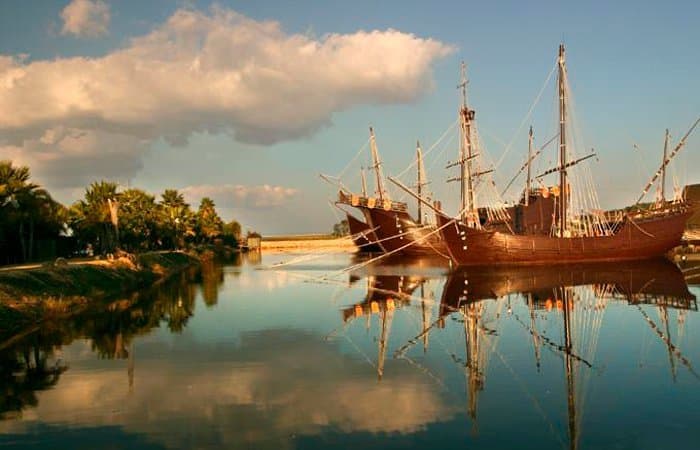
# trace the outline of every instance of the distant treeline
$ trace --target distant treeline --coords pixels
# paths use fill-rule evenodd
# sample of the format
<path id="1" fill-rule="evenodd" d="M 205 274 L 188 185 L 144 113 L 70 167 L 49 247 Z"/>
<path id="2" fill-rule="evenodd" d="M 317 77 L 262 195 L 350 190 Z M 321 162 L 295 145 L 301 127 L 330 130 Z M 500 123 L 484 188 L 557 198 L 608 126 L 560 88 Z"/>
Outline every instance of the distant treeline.
<path id="1" fill-rule="evenodd" d="M 29 167 L 15 166 L 11 161 L 0 161 L 0 264 L 11 264 L 44 260 L 61 256 L 105 254 L 121 249 L 131 252 L 174 249 L 181 249 L 196 245 L 217 244 L 237 246 L 241 235 L 241 226 L 236 220 L 225 224 L 218 214 L 213 200 L 206 197 L 202 199 L 197 210 L 193 210 L 177 190 L 168 188 L 158 198 L 140 189 L 130 188 L 120 192 L 116 183 L 105 181 L 94 182 L 86 188 L 84 198 L 67 207 L 54 200 L 48 191 L 31 182 Z"/>

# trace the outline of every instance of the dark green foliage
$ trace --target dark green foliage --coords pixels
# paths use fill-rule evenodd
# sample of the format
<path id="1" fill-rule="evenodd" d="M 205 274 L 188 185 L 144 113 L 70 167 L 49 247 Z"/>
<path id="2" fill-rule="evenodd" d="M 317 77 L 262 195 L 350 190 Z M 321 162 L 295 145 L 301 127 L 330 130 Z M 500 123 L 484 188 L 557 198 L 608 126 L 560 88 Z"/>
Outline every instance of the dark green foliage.
<path id="1" fill-rule="evenodd" d="M 78 238 L 79 243 L 92 246 L 98 253 L 113 252 L 118 245 L 118 227 L 114 225 L 110 212 L 110 203 L 119 202 L 116 183 L 101 181 L 94 182 L 86 189 L 84 199 L 78 201 L 72 205 L 69 215 L 69 225 Z"/>
<path id="2" fill-rule="evenodd" d="M 57 241 L 61 239 L 60 233 L 64 228 L 66 213 L 65 208 L 53 200 L 48 192 L 38 186 L 30 182 L 30 172 L 28 168 L 15 166 L 9 161 L 0 161 L 0 264 L 22 263 L 38 259 L 43 256 L 56 257 Z"/>
<path id="3" fill-rule="evenodd" d="M 239 222 L 234 220 L 230 222 L 223 225 L 222 238 L 224 244 L 233 247 L 237 247 L 239 242 L 241 238 L 241 226 Z"/>
<path id="4" fill-rule="evenodd" d="M 337 223 L 333 226 L 333 230 L 332 235 L 335 237 L 340 237 L 349 235 L 350 233 L 348 221 L 347 219 L 344 219 Z"/>
<path id="5" fill-rule="evenodd" d="M 241 232 L 240 224 L 234 220 L 224 225 L 216 210 L 214 202 L 209 198 L 203 198 L 197 213 L 193 212 L 181 193 L 173 189 L 163 191 L 160 201 L 143 190 L 132 188 L 121 191 L 116 183 L 105 181 L 93 182 L 85 191 L 83 199 L 77 201 L 68 209 L 52 199 L 49 193 L 30 181 L 30 170 L 26 167 L 14 166 L 11 161 L 0 161 L 0 265 L 52 260 L 57 257 L 104 255 L 121 250 L 134 253 L 164 249 L 183 249 L 195 245 L 224 245 L 237 248 Z"/>
<path id="6" fill-rule="evenodd" d="M 196 214 L 196 227 L 197 239 L 199 243 L 211 243 L 222 235 L 223 231 L 224 225 L 216 210 L 214 201 L 208 197 L 204 197 L 201 201 L 199 208 Z"/>
<path id="7" fill-rule="evenodd" d="M 161 234 L 161 245 L 165 248 L 171 249 L 184 248 L 187 240 L 192 239 L 195 235 L 194 227 L 195 223 L 194 215 L 189 206 L 185 201 L 183 195 L 176 190 L 172 189 L 166 189 L 162 195 L 161 201 L 158 205 L 160 230 Z"/>

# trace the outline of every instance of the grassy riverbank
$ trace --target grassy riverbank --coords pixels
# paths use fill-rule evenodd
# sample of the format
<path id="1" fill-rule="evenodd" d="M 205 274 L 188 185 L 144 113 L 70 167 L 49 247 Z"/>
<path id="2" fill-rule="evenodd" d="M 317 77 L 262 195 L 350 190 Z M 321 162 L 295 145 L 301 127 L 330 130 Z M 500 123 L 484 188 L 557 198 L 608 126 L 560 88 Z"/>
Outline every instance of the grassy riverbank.
<path id="1" fill-rule="evenodd" d="M 123 258 L 112 260 L 85 261 L 75 264 L 64 262 L 57 264 L 46 264 L 40 267 L 24 269 L 20 268 L 0 272 L 0 335 L 7 336 L 49 316 L 67 314 L 80 309 L 92 301 L 113 297 L 150 286 L 155 283 L 198 263 L 198 259 L 188 254 L 180 252 L 155 252 L 136 255 L 133 259 Z"/>

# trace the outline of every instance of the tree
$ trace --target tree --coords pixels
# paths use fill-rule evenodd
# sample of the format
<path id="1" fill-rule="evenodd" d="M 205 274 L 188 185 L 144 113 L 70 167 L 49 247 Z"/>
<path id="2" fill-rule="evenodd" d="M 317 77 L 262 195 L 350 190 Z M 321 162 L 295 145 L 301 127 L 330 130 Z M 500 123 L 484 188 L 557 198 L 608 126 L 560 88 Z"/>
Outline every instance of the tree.
<path id="1" fill-rule="evenodd" d="M 225 244 L 235 247 L 237 246 L 241 238 L 241 227 L 240 223 L 235 220 L 233 220 L 224 224 L 222 233 Z"/>
<path id="2" fill-rule="evenodd" d="M 194 216 L 189 205 L 185 201 L 183 195 L 174 189 L 166 189 L 161 196 L 162 198 L 160 205 L 160 219 L 163 235 L 163 245 L 169 248 L 182 248 L 185 244 L 185 240 L 187 236 L 194 236 Z"/>
<path id="3" fill-rule="evenodd" d="M 39 239 L 46 241 L 55 241 L 64 226 L 65 220 L 64 208 L 58 203 L 53 200 L 48 192 L 30 181 L 30 173 L 29 168 L 22 166 L 15 166 L 9 161 L 0 161 L 0 248 L 4 257 L 4 262 L 24 262 L 34 259 L 39 252 L 35 244 Z"/>
<path id="4" fill-rule="evenodd" d="M 22 261 L 27 261 L 28 255 L 24 229 L 26 221 L 31 209 L 34 205 L 30 203 L 34 192 L 39 186 L 29 182 L 30 176 L 29 168 L 24 166 L 17 167 L 13 165 L 11 161 L 0 161 L 0 226 L 2 230 L 2 240 L 7 244 L 11 242 L 10 238 L 16 237 L 21 246 L 21 253 L 18 259 Z"/>
<path id="5" fill-rule="evenodd" d="M 223 222 L 216 211 L 214 201 L 208 197 L 204 197 L 201 201 L 199 208 L 196 214 L 196 229 L 199 242 L 211 242 L 222 234 L 223 230 Z"/>
<path id="6" fill-rule="evenodd" d="M 139 189 L 128 189 L 120 194 L 119 217 L 120 226 L 122 230 L 120 238 L 120 243 L 127 251 L 150 250 L 159 247 L 159 233 L 160 235 L 159 212 L 154 197 Z"/>
<path id="7" fill-rule="evenodd" d="M 101 181 L 94 182 L 86 189 L 84 199 L 78 201 L 72 205 L 69 215 L 69 224 L 79 241 L 84 244 L 91 244 L 102 253 L 112 252 L 118 244 L 117 228 L 113 222 L 110 206 L 119 201 L 119 196 L 117 192 L 117 183 Z"/>
<path id="8" fill-rule="evenodd" d="M 347 219 L 344 219 L 337 223 L 333 226 L 333 230 L 332 235 L 335 237 L 340 237 L 349 235 L 350 233 L 348 221 Z"/>

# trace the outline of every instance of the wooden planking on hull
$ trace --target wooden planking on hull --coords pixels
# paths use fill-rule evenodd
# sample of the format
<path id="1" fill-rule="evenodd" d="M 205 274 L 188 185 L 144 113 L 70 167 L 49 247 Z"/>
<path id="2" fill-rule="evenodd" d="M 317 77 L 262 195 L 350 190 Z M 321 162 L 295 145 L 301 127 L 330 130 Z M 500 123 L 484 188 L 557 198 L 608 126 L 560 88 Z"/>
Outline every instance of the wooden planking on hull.
<path id="1" fill-rule="evenodd" d="M 681 207 L 666 215 L 635 221 L 628 217 L 615 234 L 604 236 L 561 238 L 554 236 L 517 235 L 468 227 L 456 221 L 447 225 L 453 219 L 438 213 L 438 226 L 444 226 L 441 233 L 451 258 L 458 265 L 554 264 L 605 261 L 619 261 L 651 258 L 661 256 L 681 243 L 686 221 L 692 213 L 691 207 Z"/>
<path id="2" fill-rule="evenodd" d="M 382 248 L 377 242 L 378 238 L 370 226 L 366 223 L 356 218 L 350 214 L 346 212 L 350 233 L 353 237 L 353 241 L 358 248 L 359 251 L 373 253 L 382 252 Z"/>
<path id="3" fill-rule="evenodd" d="M 386 210 L 378 208 L 369 208 L 364 211 L 369 225 L 375 229 L 379 244 L 385 252 L 399 252 L 405 255 L 413 255 L 417 256 L 441 254 L 446 254 L 446 248 L 439 233 L 434 225 L 418 225 L 407 212 L 403 211 Z"/>

